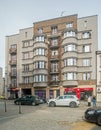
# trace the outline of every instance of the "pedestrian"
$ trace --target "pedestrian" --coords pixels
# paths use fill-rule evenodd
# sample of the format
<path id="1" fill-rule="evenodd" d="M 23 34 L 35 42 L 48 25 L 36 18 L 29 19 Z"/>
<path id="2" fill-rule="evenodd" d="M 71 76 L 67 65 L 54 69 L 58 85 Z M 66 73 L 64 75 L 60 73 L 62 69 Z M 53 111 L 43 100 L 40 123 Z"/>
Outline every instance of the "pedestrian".
<path id="1" fill-rule="evenodd" d="M 93 96 L 92 100 L 93 104 L 93 106 L 96 106 L 96 96 Z"/>
<path id="2" fill-rule="evenodd" d="M 91 96 L 89 96 L 88 99 L 88 106 L 91 106 Z"/>

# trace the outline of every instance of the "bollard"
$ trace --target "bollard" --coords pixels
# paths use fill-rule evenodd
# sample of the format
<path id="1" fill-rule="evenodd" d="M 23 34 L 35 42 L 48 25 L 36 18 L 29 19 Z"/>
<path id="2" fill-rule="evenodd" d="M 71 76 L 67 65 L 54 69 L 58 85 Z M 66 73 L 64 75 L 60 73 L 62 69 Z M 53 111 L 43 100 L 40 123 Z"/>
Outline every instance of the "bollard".
<path id="1" fill-rule="evenodd" d="M 6 100 L 5 100 L 4 104 L 5 102 L 5 112 L 7 112 Z"/>
<path id="2" fill-rule="evenodd" d="M 19 114 L 21 114 L 21 102 L 19 102 Z"/>

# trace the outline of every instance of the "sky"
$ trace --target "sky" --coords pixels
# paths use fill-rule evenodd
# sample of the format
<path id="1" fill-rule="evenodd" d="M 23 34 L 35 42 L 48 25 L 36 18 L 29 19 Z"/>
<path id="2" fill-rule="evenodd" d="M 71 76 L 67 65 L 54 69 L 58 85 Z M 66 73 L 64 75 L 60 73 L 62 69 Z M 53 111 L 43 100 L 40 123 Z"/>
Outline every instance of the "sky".
<path id="1" fill-rule="evenodd" d="M 78 14 L 78 18 L 94 15 L 98 15 L 98 50 L 101 50 L 101 40 L 100 36 L 101 32 L 101 0 L 0 0 L 0 67 L 4 68 L 3 69 L 3 76 L 5 72 L 5 53 L 6 55 L 5 48 L 5 38 L 7 35 L 11 35 L 19 33 L 19 29 L 22 29 L 32 27 L 34 22 L 42 21 L 44 20 L 56 18 L 61 16 L 61 13 L 62 15 L 62 16 L 66 16 L 76 14 Z M 63 12 L 65 13 L 62 14 L 62 11 Z"/>

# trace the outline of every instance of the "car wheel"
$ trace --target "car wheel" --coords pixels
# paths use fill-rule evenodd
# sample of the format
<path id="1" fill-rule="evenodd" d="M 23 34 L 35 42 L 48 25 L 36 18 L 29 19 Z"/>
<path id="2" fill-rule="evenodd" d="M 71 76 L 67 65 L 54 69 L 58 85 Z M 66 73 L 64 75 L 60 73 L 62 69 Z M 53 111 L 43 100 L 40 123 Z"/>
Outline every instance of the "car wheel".
<path id="1" fill-rule="evenodd" d="M 98 116 L 97 120 L 97 124 L 101 126 L 101 115 L 99 116 Z"/>
<path id="2" fill-rule="evenodd" d="M 55 102 L 50 102 L 49 105 L 51 107 L 55 107 L 56 106 Z"/>
<path id="3" fill-rule="evenodd" d="M 35 106 L 36 105 L 35 102 L 32 102 L 32 105 Z"/>
<path id="4" fill-rule="evenodd" d="M 19 105 L 19 102 L 15 102 L 16 105 Z"/>
<path id="5" fill-rule="evenodd" d="M 73 108 L 77 106 L 75 102 L 70 102 L 70 107 Z"/>

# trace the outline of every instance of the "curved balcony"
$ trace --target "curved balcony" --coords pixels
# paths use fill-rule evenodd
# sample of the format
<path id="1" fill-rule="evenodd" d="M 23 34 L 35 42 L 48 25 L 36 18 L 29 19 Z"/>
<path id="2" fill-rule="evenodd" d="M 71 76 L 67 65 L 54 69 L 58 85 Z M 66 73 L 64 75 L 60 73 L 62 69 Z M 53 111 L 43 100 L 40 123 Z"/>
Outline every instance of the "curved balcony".
<path id="1" fill-rule="evenodd" d="M 77 57 L 77 52 L 75 51 L 68 51 L 64 53 L 63 52 L 62 59 L 64 59 L 70 57 Z"/>
<path id="2" fill-rule="evenodd" d="M 67 80 L 69 81 L 66 80 L 62 82 L 62 85 L 65 86 L 77 86 L 78 84 L 79 83 L 75 80 Z"/>
<path id="3" fill-rule="evenodd" d="M 77 72 L 77 66 L 66 66 L 68 67 L 64 67 L 62 70 L 62 73 L 69 72 Z"/>
<path id="4" fill-rule="evenodd" d="M 63 47 L 64 45 L 70 43 L 68 44 L 73 43 L 77 44 L 77 38 L 75 37 L 67 37 L 63 39 L 62 43 Z"/>
<path id="5" fill-rule="evenodd" d="M 48 44 L 43 42 L 36 42 L 32 45 L 34 45 L 33 48 L 33 49 L 42 47 L 47 49 L 48 48 Z"/>
<path id="6" fill-rule="evenodd" d="M 39 74 L 43 74 L 47 75 L 48 74 L 48 70 L 44 69 L 34 69 L 33 74 L 34 75 Z"/>
<path id="7" fill-rule="evenodd" d="M 47 63 L 48 59 L 46 56 L 40 55 L 36 55 L 35 57 L 34 55 L 33 62 L 40 61 L 46 61 Z"/>
<path id="8" fill-rule="evenodd" d="M 47 82 L 34 82 L 33 85 L 33 87 L 47 87 L 48 83 L 47 85 Z"/>

